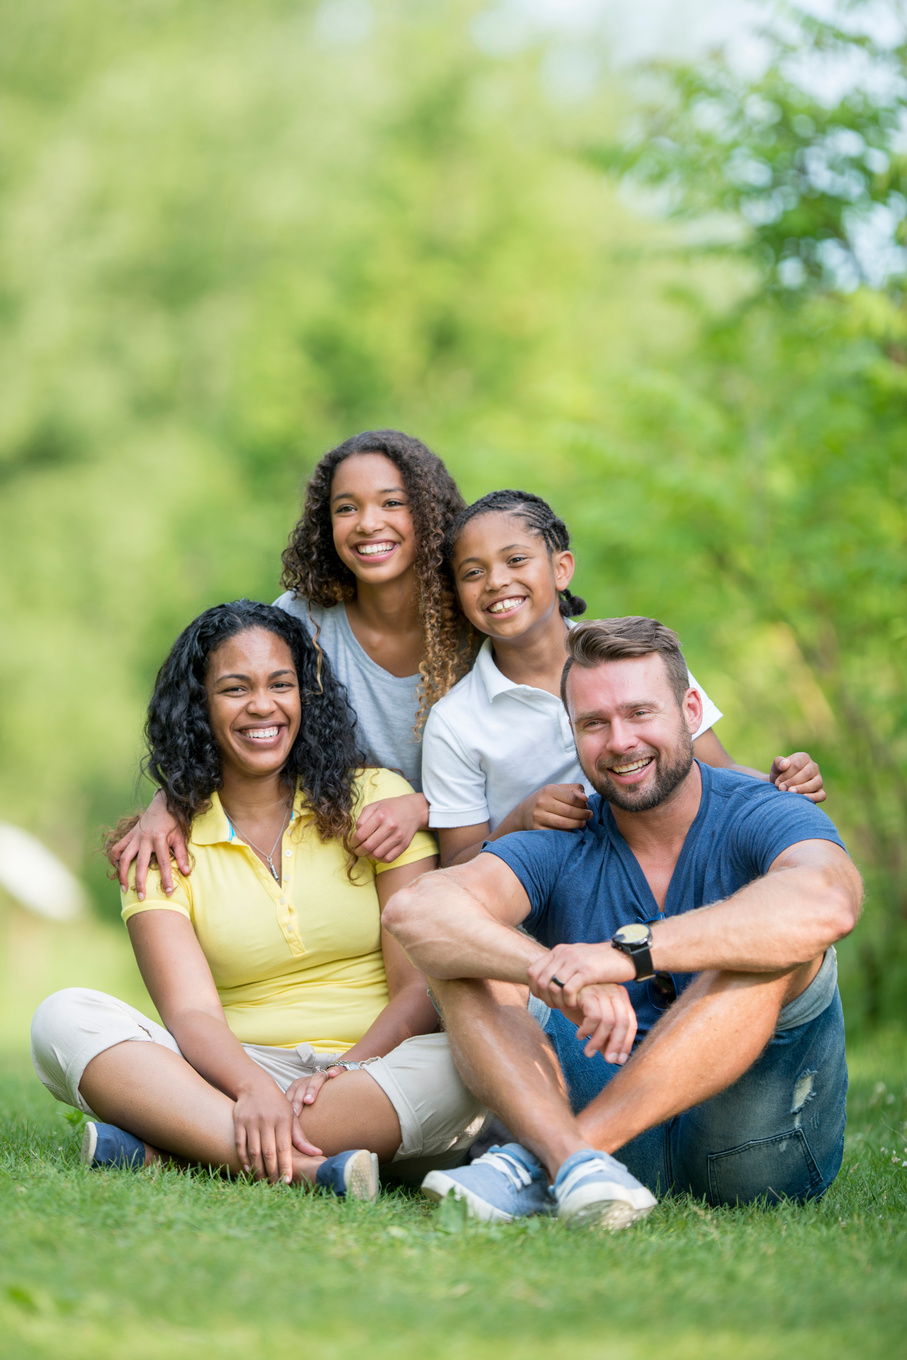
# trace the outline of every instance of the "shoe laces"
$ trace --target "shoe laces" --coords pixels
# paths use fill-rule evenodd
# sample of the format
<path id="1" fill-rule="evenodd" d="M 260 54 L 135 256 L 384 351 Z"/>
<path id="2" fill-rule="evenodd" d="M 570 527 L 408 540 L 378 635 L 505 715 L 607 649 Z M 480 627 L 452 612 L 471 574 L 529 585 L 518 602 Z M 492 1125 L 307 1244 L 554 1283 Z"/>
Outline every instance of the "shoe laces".
<path id="1" fill-rule="evenodd" d="M 489 1151 L 478 1160 L 504 1174 L 517 1190 L 523 1189 L 531 1184 L 534 1178 L 530 1171 L 516 1158 L 502 1150 L 498 1149 Z"/>
<path id="2" fill-rule="evenodd" d="M 615 1168 L 623 1170 L 623 1166 L 612 1159 L 607 1160 L 603 1157 L 587 1158 L 572 1168 L 562 1182 L 557 1185 L 557 1193 L 561 1195 L 569 1194 L 577 1184 L 591 1174 L 599 1175 L 603 1174 L 613 1180 Z"/>

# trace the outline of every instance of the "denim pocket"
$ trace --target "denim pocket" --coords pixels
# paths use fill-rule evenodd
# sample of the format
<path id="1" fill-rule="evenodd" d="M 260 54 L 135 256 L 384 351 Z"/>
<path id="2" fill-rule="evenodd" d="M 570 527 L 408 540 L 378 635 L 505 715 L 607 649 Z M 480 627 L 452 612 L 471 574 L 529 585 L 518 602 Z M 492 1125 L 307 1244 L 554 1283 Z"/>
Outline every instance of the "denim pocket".
<path id="1" fill-rule="evenodd" d="M 815 1197 L 826 1188 L 822 1175 L 810 1149 L 803 1128 L 796 1128 L 787 1133 L 749 1142 L 731 1150 L 708 1155 L 709 1200 L 712 1205 L 730 1205 L 749 1203 L 764 1196 L 770 1202 L 783 1198 L 800 1201 Z"/>

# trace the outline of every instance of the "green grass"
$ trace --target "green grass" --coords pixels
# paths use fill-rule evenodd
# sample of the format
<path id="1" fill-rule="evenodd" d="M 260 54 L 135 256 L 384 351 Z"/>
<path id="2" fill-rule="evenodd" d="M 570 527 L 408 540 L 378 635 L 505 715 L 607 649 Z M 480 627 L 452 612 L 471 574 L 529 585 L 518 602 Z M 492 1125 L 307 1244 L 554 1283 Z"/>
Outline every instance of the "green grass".
<path id="1" fill-rule="evenodd" d="M 165 1170 L 141 1175 L 88 1172 L 78 1164 L 78 1136 L 18 1055 L 2 1063 L 0 1142 L 0 1333 L 5 1360 L 34 1357 L 224 1360 L 300 1356 L 329 1360 L 381 1360 L 405 1357 L 482 1360 L 614 1357 L 618 1360 L 750 1360 L 755 1357 L 895 1356 L 903 1353 L 907 1331 L 907 1038 L 892 1032 L 853 1052 L 848 1144 L 843 1171 L 823 1202 L 802 1208 L 710 1210 L 684 1197 L 663 1202 L 643 1224 L 614 1236 L 569 1232 L 556 1222 L 536 1220 L 500 1227 L 465 1224 L 457 1214 L 396 1191 L 369 1207 L 267 1186 Z"/>

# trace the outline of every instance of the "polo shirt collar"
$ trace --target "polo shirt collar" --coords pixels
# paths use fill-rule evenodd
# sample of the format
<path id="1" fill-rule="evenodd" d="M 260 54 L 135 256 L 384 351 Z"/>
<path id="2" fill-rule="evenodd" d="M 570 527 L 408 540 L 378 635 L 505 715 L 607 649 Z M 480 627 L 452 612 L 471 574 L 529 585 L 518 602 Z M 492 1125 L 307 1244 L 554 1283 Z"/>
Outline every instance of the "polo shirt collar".
<path id="1" fill-rule="evenodd" d="M 489 702 L 502 693 L 520 687 L 501 672 L 494 661 L 491 638 L 486 638 L 479 650 L 475 663 L 475 668 L 485 688 Z"/>
<path id="2" fill-rule="evenodd" d="M 214 791 L 211 796 L 211 805 L 206 811 L 196 816 L 193 820 L 190 841 L 196 845 L 211 845 L 229 843 L 241 839 L 234 831 L 225 812 L 218 793 Z M 311 813 L 302 790 L 297 790 L 290 826 L 298 823 L 300 817 L 311 819 Z"/>
<path id="3" fill-rule="evenodd" d="M 487 637 L 479 649 L 474 666 L 484 686 L 489 702 L 493 701 L 499 694 L 516 689 L 531 689 L 535 687 L 518 684 L 506 677 L 497 666 L 494 659 L 492 638 Z M 566 619 L 568 629 L 577 626 L 574 620 Z"/>

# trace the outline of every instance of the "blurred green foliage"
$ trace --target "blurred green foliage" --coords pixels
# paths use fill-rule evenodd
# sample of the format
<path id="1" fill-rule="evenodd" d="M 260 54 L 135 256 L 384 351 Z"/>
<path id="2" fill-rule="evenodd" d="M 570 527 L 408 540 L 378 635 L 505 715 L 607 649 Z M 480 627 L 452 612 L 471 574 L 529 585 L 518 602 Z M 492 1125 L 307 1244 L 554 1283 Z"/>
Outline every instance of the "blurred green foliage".
<path id="1" fill-rule="evenodd" d="M 0 58 L 0 524 L 0 747 L 0 816 L 37 831 L 92 883 L 100 910 L 112 919 L 118 906 L 92 846 L 96 826 L 132 806 L 143 709 L 155 671 L 177 630 L 206 605 L 241 595 L 273 599 L 303 477 L 322 451 L 358 429 L 392 424 L 420 435 L 445 458 L 469 499 L 499 485 L 523 485 L 551 498 L 575 531 L 578 587 L 594 614 L 651 613 L 680 628 L 693 668 L 727 715 L 719 732 L 735 756 L 766 769 L 773 755 L 805 747 L 821 758 L 834 816 L 867 874 L 871 890 L 866 922 L 841 953 L 854 1016 L 891 1013 L 904 975 L 905 668 L 905 315 L 896 279 L 843 296 L 816 269 L 789 220 L 770 261 L 762 224 L 727 195 L 724 155 L 685 112 L 709 80 L 746 101 L 753 91 L 719 64 L 679 73 L 663 100 L 684 135 L 670 202 L 723 215 L 734 252 L 689 251 L 671 225 L 643 219 L 612 179 L 647 142 L 618 143 L 634 94 L 611 77 L 586 104 L 553 103 L 539 90 L 539 48 L 499 59 L 478 51 L 470 33 L 477 0 L 393 0 L 384 6 L 191 0 L 184 3 L 36 0 L 7 14 Z M 805 92 L 781 117 L 824 138 L 829 119 Z M 778 289 L 777 262 L 796 253 L 805 272 Z M 865 190 L 889 203 L 898 162 Z"/>
<path id="2" fill-rule="evenodd" d="M 687 297 L 702 319 L 698 340 L 679 366 L 675 388 L 642 432 L 642 447 L 650 447 L 657 423 L 675 423 L 674 411 L 693 414 L 686 462 L 666 479 L 653 467 L 645 484 L 664 483 L 665 517 L 685 532 L 720 586 L 713 610 L 733 617 L 738 638 L 749 635 L 737 654 L 758 666 L 758 648 L 787 661 L 776 683 L 796 690 L 812 716 L 813 743 L 830 785 L 846 789 L 847 808 L 830 810 L 848 831 L 867 878 L 869 913 L 859 936 L 857 965 L 866 1017 L 898 1013 L 907 975 L 907 556 L 907 466 L 904 418 L 907 395 L 907 251 L 903 247 L 907 214 L 907 8 L 898 4 L 895 41 L 861 31 L 860 5 L 841 6 L 847 28 L 789 9 L 762 32 L 768 51 L 764 74 L 748 76 L 720 53 L 694 66 L 663 68 L 658 100 L 640 113 L 632 137 L 593 149 L 592 160 L 635 184 L 658 188 L 670 216 L 698 224 L 700 237 L 688 253 L 734 256 L 752 269 L 736 305 L 705 310 L 697 292 Z"/>

